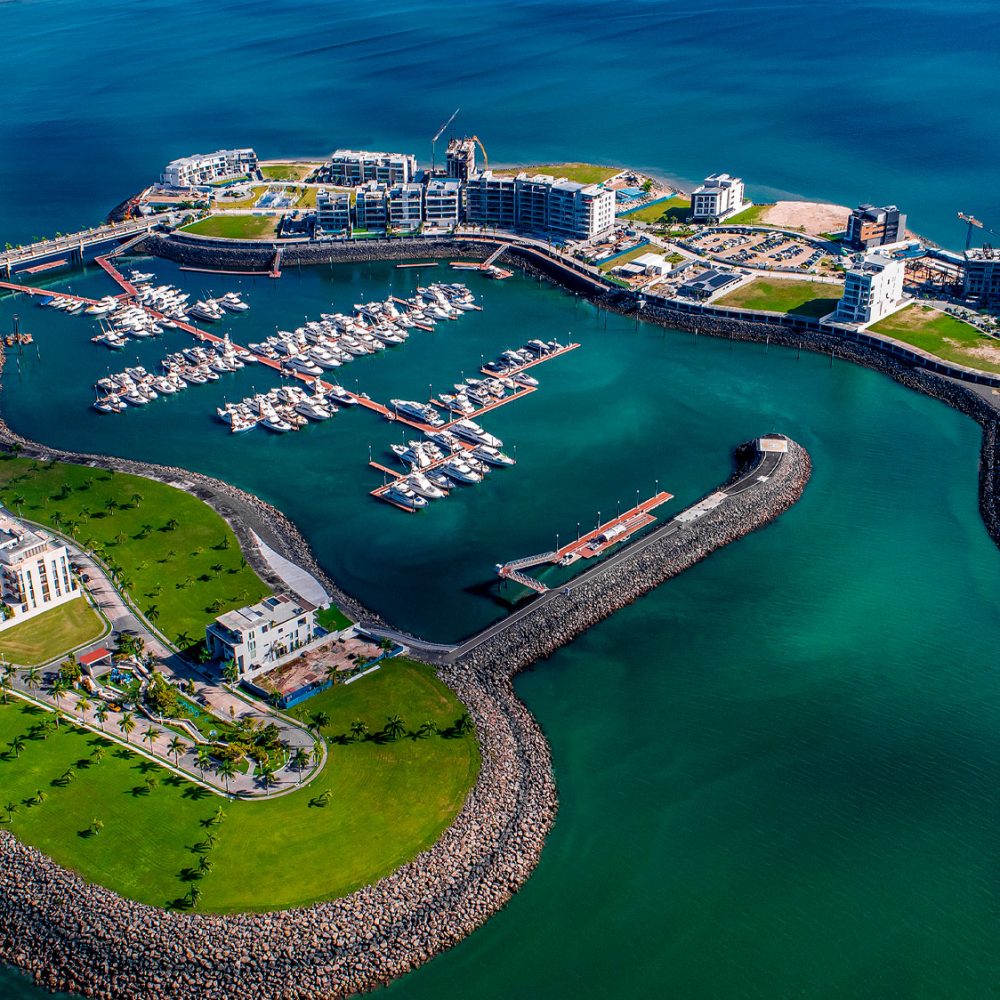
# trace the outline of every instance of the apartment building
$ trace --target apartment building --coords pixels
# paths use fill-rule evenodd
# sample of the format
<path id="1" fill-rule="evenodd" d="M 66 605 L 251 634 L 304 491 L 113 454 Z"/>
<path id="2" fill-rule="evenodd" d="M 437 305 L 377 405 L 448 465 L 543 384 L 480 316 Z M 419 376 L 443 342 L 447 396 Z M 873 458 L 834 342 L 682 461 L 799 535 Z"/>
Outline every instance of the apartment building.
<path id="1" fill-rule="evenodd" d="M 231 659 L 235 662 L 241 678 L 249 680 L 291 658 L 314 638 L 316 633 L 315 606 L 303 600 L 277 594 L 254 605 L 227 612 L 206 627 L 206 645 L 213 658 L 224 662 Z"/>
<path id="2" fill-rule="evenodd" d="M 344 234 L 349 237 L 353 231 L 350 195 L 345 192 L 332 192 L 322 188 L 317 191 L 316 206 L 316 223 L 317 231 L 326 234 Z"/>
<path id="3" fill-rule="evenodd" d="M 1000 303 L 1000 252 L 990 247 L 965 250 L 963 273 L 963 290 L 965 297 L 975 299 L 981 306 L 994 306 Z"/>
<path id="4" fill-rule="evenodd" d="M 173 187 L 183 188 L 207 185 L 216 182 L 236 179 L 248 176 L 259 177 L 258 157 L 252 148 L 221 150 L 207 154 L 197 154 L 177 159 L 168 164 L 161 175 L 161 183 Z"/>
<path id="5" fill-rule="evenodd" d="M 748 204 L 745 200 L 743 181 L 726 173 L 717 173 L 706 177 L 703 183 L 692 193 L 691 208 L 691 217 L 693 221 L 704 223 L 720 222 L 744 209 Z"/>
<path id="6" fill-rule="evenodd" d="M 481 171 L 472 175 L 466 185 L 466 217 L 469 224 L 513 230 L 516 224 L 516 179 L 509 175 L 496 175 L 491 171 Z"/>
<path id="7" fill-rule="evenodd" d="M 71 571 L 68 553 L 65 544 L 40 529 L 28 526 L 5 511 L 0 510 L 0 599 L 5 607 L 7 617 L 0 620 L 0 630 L 12 626 L 81 596 L 82 592 Z"/>
<path id="8" fill-rule="evenodd" d="M 417 183 L 399 183 L 388 188 L 387 199 L 388 225 L 394 230 L 407 231 L 417 231 L 423 222 L 423 207 L 424 189 L 422 185 Z"/>
<path id="9" fill-rule="evenodd" d="M 844 294 L 837 307 L 834 318 L 837 322 L 854 323 L 865 325 L 876 322 L 896 310 L 903 297 L 905 261 L 891 259 L 879 253 L 868 253 L 853 264 L 846 272 Z"/>
<path id="10" fill-rule="evenodd" d="M 462 185 L 458 179 L 432 179 L 427 183 L 424 193 L 423 219 L 426 225 L 439 228 L 452 228 L 458 225 L 462 216 Z"/>
<path id="11" fill-rule="evenodd" d="M 862 204 L 852 212 L 848 219 L 844 244 L 857 251 L 866 251 L 873 248 L 902 241 L 905 237 L 906 229 L 906 216 L 895 206 L 876 207 L 870 204 Z"/>
<path id="12" fill-rule="evenodd" d="M 358 229 L 377 232 L 386 230 L 388 223 L 388 189 L 386 185 L 373 181 L 359 187 L 356 193 L 355 215 L 356 225 Z"/>
<path id="13" fill-rule="evenodd" d="M 329 161 L 323 165 L 318 174 L 320 180 L 337 186 L 356 187 L 371 181 L 389 185 L 411 183 L 417 172 L 416 158 L 409 154 L 374 151 L 341 150 L 334 151 Z"/>

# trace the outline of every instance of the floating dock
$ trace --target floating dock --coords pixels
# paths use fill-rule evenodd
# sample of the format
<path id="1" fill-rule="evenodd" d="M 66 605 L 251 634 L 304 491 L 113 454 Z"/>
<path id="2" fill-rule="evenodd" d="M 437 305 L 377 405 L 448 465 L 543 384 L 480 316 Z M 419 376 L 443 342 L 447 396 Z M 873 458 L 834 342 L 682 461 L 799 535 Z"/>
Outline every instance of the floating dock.
<path id="1" fill-rule="evenodd" d="M 661 491 L 638 505 L 597 526 L 593 530 L 562 547 L 546 552 L 513 560 L 495 567 L 497 574 L 501 579 L 512 580 L 540 593 L 546 593 L 550 588 L 524 571 L 533 567 L 546 564 L 568 566 L 581 559 L 590 559 L 601 555 L 612 547 L 629 539 L 637 532 L 655 521 L 652 511 L 674 497 L 671 493 Z"/>

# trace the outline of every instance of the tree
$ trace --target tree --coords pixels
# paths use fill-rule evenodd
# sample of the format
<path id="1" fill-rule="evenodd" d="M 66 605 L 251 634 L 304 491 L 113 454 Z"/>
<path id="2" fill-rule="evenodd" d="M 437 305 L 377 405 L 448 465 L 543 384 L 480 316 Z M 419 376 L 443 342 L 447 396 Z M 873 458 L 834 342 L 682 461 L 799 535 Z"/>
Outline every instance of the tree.
<path id="1" fill-rule="evenodd" d="M 359 741 L 365 737 L 368 733 L 368 725 L 360 719 L 355 721 L 351 724 L 350 729 L 352 736 L 355 741 Z"/>
<path id="2" fill-rule="evenodd" d="M 66 682 L 62 677 L 57 677 L 52 685 L 51 692 L 52 697 L 58 706 L 59 701 L 66 696 L 68 689 Z M 57 710 L 55 714 L 57 727 L 60 714 Z"/>
<path id="3" fill-rule="evenodd" d="M 175 766 L 179 766 L 179 757 L 181 753 L 185 752 L 185 744 L 179 737 L 175 735 L 170 740 L 167 748 L 168 752 L 174 756 L 175 762 Z"/>
<path id="4" fill-rule="evenodd" d="M 98 744 L 94 749 L 91 756 L 96 763 L 100 763 L 104 758 L 106 752 L 105 748 L 102 744 Z"/>
<path id="5" fill-rule="evenodd" d="M 143 734 L 142 738 L 149 744 L 150 750 L 152 750 L 153 744 L 162 731 L 154 727 L 149 727 Z"/>
<path id="6" fill-rule="evenodd" d="M 192 909 L 196 908 L 202 896 L 202 892 L 198 886 L 194 884 L 189 891 L 189 898 L 190 906 Z"/>
<path id="7" fill-rule="evenodd" d="M 13 737 L 9 743 L 9 747 L 14 754 L 16 758 L 19 758 L 26 745 L 25 737 L 19 734 Z"/>
<path id="8" fill-rule="evenodd" d="M 217 807 L 217 808 L 210 822 L 212 825 L 217 826 L 221 825 L 225 818 L 225 811 L 221 805 Z"/>
<path id="9" fill-rule="evenodd" d="M 176 637 L 176 644 L 180 647 L 182 647 L 190 645 L 192 640 L 190 634 L 185 631 L 181 631 Z"/>
<path id="10" fill-rule="evenodd" d="M 147 790 L 147 794 L 150 794 L 158 785 L 158 778 L 154 775 L 150 775 L 146 777 L 144 784 L 145 784 Z"/>
<path id="11" fill-rule="evenodd" d="M 25 678 L 25 683 L 29 690 L 35 691 L 40 687 L 41 681 L 39 668 L 35 666 L 31 666 L 28 671 Z"/>
<path id="12" fill-rule="evenodd" d="M 2 688 L 4 705 L 8 703 L 8 687 L 15 674 L 15 671 L 12 665 L 5 662 L 0 670 L 0 688 Z"/>
<path id="13" fill-rule="evenodd" d="M 5 809 L 8 816 L 8 823 L 12 823 L 15 812 L 17 811 L 19 807 L 17 802 L 13 801 L 6 802 Z"/>
<path id="14" fill-rule="evenodd" d="M 230 787 L 230 781 L 236 774 L 236 766 L 234 761 L 228 758 L 222 760 L 217 766 L 216 770 L 219 775 L 224 780 L 227 793 L 228 794 Z"/>
<path id="15" fill-rule="evenodd" d="M 198 870 L 202 877 L 206 874 L 210 873 L 213 870 L 214 864 L 210 858 L 204 855 L 202 855 L 199 860 L 198 865 Z"/>
<path id="16" fill-rule="evenodd" d="M 144 499 L 141 493 L 135 492 L 131 496 L 131 502 L 134 507 L 138 507 Z"/>
<path id="17" fill-rule="evenodd" d="M 104 823 L 96 817 L 89 826 L 88 831 L 91 836 L 97 836 L 104 828 Z"/>
<path id="18" fill-rule="evenodd" d="M 384 730 L 385 734 L 389 739 L 394 740 L 403 734 L 405 730 L 404 722 L 397 713 L 387 718 Z"/>
<path id="19" fill-rule="evenodd" d="M 312 761 L 315 766 L 319 766 L 323 758 L 323 748 L 320 743 L 316 743 L 313 747 L 311 754 Z"/>
<path id="20" fill-rule="evenodd" d="M 319 732 L 330 724 L 330 716 L 324 711 L 320 711 L 313 716 L 312 723 L 312 728 L 317 732 Z"/>
<path id="21" fill-rule="evenodd" d="M 269 792 L 271 787 L 279 783 L 276 774 L 276 769 L 272 763 L 268 762 L 260 767 L 259 771 L 261 780 L 264 785 L 266 793 L 269 797 Z"/>
<path id="22" fill-rule="evenodd" d="M 417 732 L 418 737 L 423 738 L 429 737 L 437 732 L 437 727 L 432 721 L 428 720 L 421 724 Z"/>
<path id="23" fill-rule="evenodd" d="M 165 525 L 166 530 L 171 531 L 175 531 L 179 526 L 178 520 L 174 518 L 170 518 Z"/>
<path id="24" fill-rule="evenodd" d="M 103 732 L 105 727 L 105 723 L 109 715 L 107 707 L 104 703 L 101 703 L 96 710 L 94 714 L 96 719 L 99 723 Z"/>
<path id="25" fill-rule="evenodd" d="M 199 745 L 196 750 L 196 757 L 197 765 L 201 772 L 204 781 L 206 770 L 211 763 L 211 751 L 207 746 Z"/>
<path id="26" fill-rule="evenodd" d="M 338 671 L 336 661 L 327 665 L 325 672 L 326 678 L 332 684 L 336 684 L 338 677 Z"/>
<path id="27" fill-rule="evenodd" d="M 105 502 L 104 507 L 110 516 L 113 516 L 114 512 L 119 506 L 118 501 L 112 497 Z"/>
<path id="28" fill-rule="evenodd" d="M 87 714 L 85 713 L 91 709 L 91 702 L 85 697 L 80 697 L 77 703 L 77 707 L 81 714 Z"/>
<path id="29" fill-rule="evenodd" d="M 151 624 L 156 622 L 156 620 L 161 616 L 157 605 L 154 604 L 149 606 L 146 611 L 146 618 Z"/>
<path id="30" fill-rule="evenodd" d="M 130 736 L 136 727 L 136 722 L 131 712 L 125 712 L 118 724 L 118 728 L 126 737 L 127 743 L 130 743 Z"/>
<path id="31" fill-rule="evenodd" d="M 230 658 L 225 661 L 222 667 L 222 675 L 227 682 L 234 685 L 239 681 L 239 670 L 236 661 Z"/>
<path id="32" fill-rule="evenodd" d="M 42 789 L 38 789 L 35 794 L 33 798 L 35 804 L 42 804 L 48 797 L 47 793 Z"/>
<path id="33" fill-rule="evenodd" d="M 17 508 L 19 516 L 22 516 L 23 510 L 23 506 L 26 501 L 24 495 L 18 492 L 14 494 L 11 503 Z"/>
<path id="34" fill-rule="evenodd" d="M 456 728 L 459 733 L 463 735 L 467 734 L 473 730 L 473 722 L 469 712 L 464 712 L 460 718 L 456 721 Z"/>
<path id="35" fill-rule="evenodd" d="M 299 747 L 294 754 L 293 762 L 298 772 L 298 782 L 301 783 L 301 779 L 302 771 L 309 765 L 309 755 L 304 748 Z"/>
<path id="36" fill-rule="evenodd" d="M 124 531 L 120 530 L 115 536 L 115 540 L 118 545 L 123 545 L 128 541 L 128 537 Z"/>
<path id="37" fill-rule="evenodd" d="M 221 540 L 219 547 L 224 550 L 228 550 L 230 548 L 231 544 L 230 538 L 228 534 L 224 534 Z"/>

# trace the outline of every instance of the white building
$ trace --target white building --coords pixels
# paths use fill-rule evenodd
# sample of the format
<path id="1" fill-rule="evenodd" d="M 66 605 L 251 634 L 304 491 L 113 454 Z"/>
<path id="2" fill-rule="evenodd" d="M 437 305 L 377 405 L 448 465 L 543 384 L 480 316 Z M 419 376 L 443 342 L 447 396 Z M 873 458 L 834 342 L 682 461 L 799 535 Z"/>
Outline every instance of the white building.
<path id="1" fill-rule="evenodd" d="M 579 239 L 591 239 L 610 230 L 615 222 L 615 192 L 595 184 L 583 184 L 560 178 L 552 183 L 549 190 L 548 207 L 548 229 L 553 232 Z"/>
<path id="2" fill-rule="evenodd" d="M 635 258 L 632 263 L 642 268 L 642 272 L 646 275 L 653 276 L 665 275 L 670 273 L 672 266 L 662 255 L 650 252 L 641 255 Z"/>
<path id="3" fill-rule="evenodd" d="M 355 215 L 357 229 L 377 232 L 386 230 L 388 222 L 388 189 L 386 185 L 373 181 L 359 187 L 356 194 Z"/>
<path id="4" fill-rule="evenodd" d="M 424 221 L 429 226 L 449 229 L 457 226 L 461 218 L 462 190 L 460 181 L 453 179 L 432 179 L 427 184 L 424 193 Z"/>
<path id="5" fill-rule="evenodd" d="M 316 636 L 315 607 L 306 601 L 281 595 L 267 598 L 255 605 L 228 612 L 220 616 L 206 628 L 206 645 L 213 658 L 225 661 L 232 659 L 236 664 L 240 677 L 247 680 L 291 658 Z"/>
<path id="6" fill-rule="evenodd" d="M 248 176 L 259 176 L 258 157 L 252 148 L 221 150 L 207 154 L 197 154 L 177 159 L 168 164 L 161 175 L 161 182 L 168 186 L 182 188 L 210 184 L 214 182 L 230 180 Z"/>
<path id="7" fill-rule="evenodd" d="M 424 191 L 423 186 L 417 183 L 403 183 L 394 185 L 388 189 L 387 201 L 389 226 L 395 230 L 410 231 L 419 230 L 423 220 L 423 199 Z"/>
<path id="8" fill-rule="evenodd" d="M 0 509 L 0 597 L 8 610 L 6 619 L 0 621 L 0 629 L 14 625 L 81 596 L 82 592 L 70 569 L 70 561 L 65 544 L 43 531 L 26 525 Z"/>
<path id="9" fill-rule="evenodd" d="M 391 185 L 412 182 L 417 172 L 416 158 L 410 154 L 339 149 L 333 153 L 330 159 L 320 170 L 321 179 L 338 186 L 356 187 L 370 181 Z"/>
<path id="10" fill-rule="evenodd" d="M 317 202 L 316 221 L 317 229 L 325 233 L 345 234 L 350 237 L 352 230 L 352 225 L 350 195 L 345 192 L 331 192 L 322 188 L 317 191 Z"/>
<path id="11" fill-rule="evenodd" d="M 867 324 L 876 322 L 897 309 L 903 297 L 905 260 L 894 260 L 877 253 L 869 253 L 849 268 L 846 274 L 844 294 L 839 303 L 834 317 L 837 322 Z"/>
<path id="12" fill-rule="evenodd" d="M 691 209 L 691 217 L 695 222 L 718 222 L 748 207 L 749 203 L 745 201 L 743 181 L 726 173 L 718 173 L 709 176 L 692 194 Z"/>
<path id="13" fill-rule="evenodd" d="M 472 175 L 466 185 L 466 209 L 467 221 L 473 225 L 495 227 L 510 230 L 515 229 L 516 215 L 516 179 L 509 175 L 496 175 L 490 170 L 478 172 Z"/>

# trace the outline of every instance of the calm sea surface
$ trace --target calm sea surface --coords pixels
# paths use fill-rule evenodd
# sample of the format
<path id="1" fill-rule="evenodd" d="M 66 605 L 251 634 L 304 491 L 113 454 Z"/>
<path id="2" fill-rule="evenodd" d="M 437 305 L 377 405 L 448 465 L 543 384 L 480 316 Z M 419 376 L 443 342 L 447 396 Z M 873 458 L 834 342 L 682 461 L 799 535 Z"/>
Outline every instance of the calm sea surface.
<path id="1" fill-rule="evenodd" d="M 810 449 L 816 470 L 803 500 L 786 515 L 615 616 L 519 680 L 518 688 L 551 739 L 562 807 L 538 870 L 507 909 L 467 941 L 386 991 L 401 998 L 613 997 L 647 993 L 693 997 L 995 997 L 1000 974 L 996 915 L 1000 694 L 996 665 L 1000 558 L 977 516 L 977 426 L 871 372 L 819 357 L 639 327 L 522 277 L 494 285 L 470 277 L 486 309 L 342 370 L 342 380 L 380 399 L 442 391 L 487 356 L 534 335 L 581 341 L 581 349 L 538 368 L 542 390 L 489 416 L 487 426 L 517 450 L 518 464 L 412 518 L 366 496 L 381 480 L 365 464 L 402 436 L 370 413 L 351 410 L 295 436 L 229 435 L 213 417 L 214 406 L 274 382 L 256 368 L 112 419 L 88 410 L 95 376 L 188 345 L 180 333 L 115 354 L 90 345 L 90 323 L 0 298 L 0 330 L 17 310 L 38 345 L 8 363 L 0 405 L 15 428 L 51 443 L 182 464 L 226 478 L 278 504 L 303 528 L 330 573 L 395 622 L 435 639 L 459 638 L 505 611 L 489 584 L 493 563 L 536 551 L 659 486 L 676 494 L 675 511 L 728 475 L 731 445 L 767 430 L 785 431 Z M 956 207 L 1000 222 L 1000 196 L 981 180 L 1000 158 L 1000 140 L 982 116 L 1000 94 L 991 66 L 1000 19 L 992 4 L 682 5 L 633 3 L 622 9 L 561 4 L 383 4 L 373 13 L 315 4 L 0 4 L 0 31 L 20 42 L 6 52 L 5 114 L 0 129 L 0 242 L 92 222 L 176 154 L 247 142 L 274 156 L 356 144 L 422 149 L 455 105 L 498 160 L 615 159 L 689 179 L 719 166 L 794 195 L 897 200 L 926 234 L 957 244 Z M 242 288 L 253 310 L 227 324 L 244 343 L 319 314 L 453 273 L 376 267 L 290 270 L 280 282 L 249 278 L 212 289 Z M 200 295 L 211 279 L 145 260 L 141 266 Z M 110 290 L 91 270 L 54 281 L 82 292 Z M 17 977 L 0 971 L 0 998 L 37 996 Z"/>

